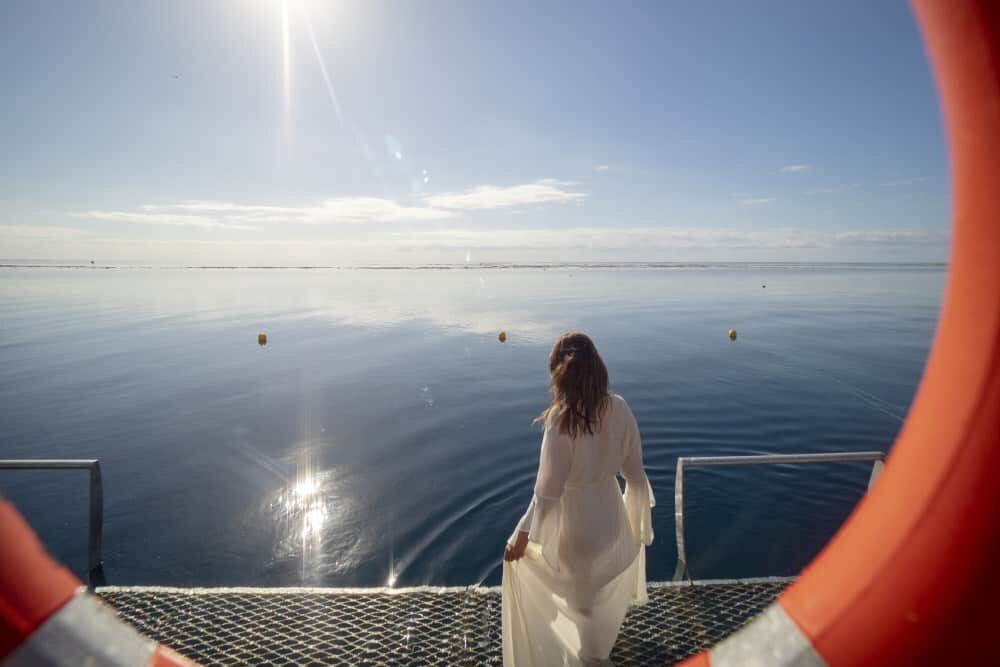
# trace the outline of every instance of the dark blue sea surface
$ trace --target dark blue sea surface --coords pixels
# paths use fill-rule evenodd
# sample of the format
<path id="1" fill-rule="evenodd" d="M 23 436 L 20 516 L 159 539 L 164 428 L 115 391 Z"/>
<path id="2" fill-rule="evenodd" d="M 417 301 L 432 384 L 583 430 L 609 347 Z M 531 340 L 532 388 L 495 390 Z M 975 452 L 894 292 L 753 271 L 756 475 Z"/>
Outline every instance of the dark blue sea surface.
<path id="1" fill-rule="evenodd" d="M 627 399 L 640 422 L 647 470 L 659 502 L 654 511 L 655 544 L 646 552 L 650 580 L 670 579 L 675 565 L 673 479 L 677 456 L 889 450 L 914 394 L 933 335 L 946 270 L 940 265 L 729 265 L 690 266 L 527 267 L 386 269 L 0 268 L 0 458 L 100 457 L 105 481 L 105 558 L 108 583 L 180 585 L 310 585 L 343 586 L 497 584 L 503 543 L 530 498 L 541 435 L 531 420 L 546 404 L 547 354 L 560 332 L 582 329 L 594 338 L 610 369 L 613 388 Z M 705 578 L 793 574 L 813 557 L 860 499 L 871 469 L 867 463 L 692 470 L 685 475 L 687 541 L 691 576 Z M 0 491 L 26 515 L 52 553 L 82 575 L 86 564 L 86 478 L 84 473 L 0 471 Z"/>

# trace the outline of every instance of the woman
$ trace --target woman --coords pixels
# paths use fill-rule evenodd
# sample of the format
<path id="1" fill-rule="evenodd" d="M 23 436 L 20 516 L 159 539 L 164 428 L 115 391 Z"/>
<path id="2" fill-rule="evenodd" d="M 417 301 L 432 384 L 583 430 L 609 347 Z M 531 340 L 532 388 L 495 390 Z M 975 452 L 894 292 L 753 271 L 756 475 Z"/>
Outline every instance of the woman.
<path id="1" fill-rule="evenodd" d="M 654 498 L 642 465 L 641 441 L 636 421 L 624 399 L 608 392 L 608 372 L 591 339 L 582 333 L 568 333 L 556 340 L 549 358 L 551 405 L 535 420 L 544 423 L 539 468 L 532 501 L 509 540 L 504 554 L 502 621 L 504 666 L 605 665 L 630 603 L 647 601 L 644 550 L 652 541 L 651 514 Z M 616 476 L 619 472 L 627 483 L 623 496 Z"/>

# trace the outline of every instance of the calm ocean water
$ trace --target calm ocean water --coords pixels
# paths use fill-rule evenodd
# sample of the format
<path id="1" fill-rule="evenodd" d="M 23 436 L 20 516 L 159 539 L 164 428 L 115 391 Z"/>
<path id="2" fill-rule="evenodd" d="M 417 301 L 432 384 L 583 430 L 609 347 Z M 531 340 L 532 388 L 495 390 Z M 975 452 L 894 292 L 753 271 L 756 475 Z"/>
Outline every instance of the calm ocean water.
<path id="1" fill-rule="evenodd" d="M 183 585 L 314 585 L 349 586 L 498 583 L 502 544 L 530 498 L 541 435 L 530 421 L 546 404 L 547 354 L 553 338 L 564 330 L 584 330 L 594 338 L 610 369 L 613 387 L 632 405 L 643 435 L 646 465 L 659 503 L 654 512 L 655 543 L 646 554 L 650 579 L 669 579 L 674 569 L 673 474 L 676 456 L 889 449 L 913 396 L 933 334 L 945 271 L 937 265 L 723 265 L 678 267 L 587 267 L 365 270 L 361 269 L 0 268 L 0 458 L 99 457 L 105 477 L 105 562 L 109 583 Z M 686 476 L 686 524 L 691 574 L 701 578 L 793 574 L 817 552 L 860 498 L 869 474 L 865 464 L 691 470 Z M 86 480 L 83 472 L 0 472 L 0 492 L 21 508 L 53 553 L 82 575 L 86 559 Z M 256 344 L 259 330 L 269 335 L 266 347 Z"/>

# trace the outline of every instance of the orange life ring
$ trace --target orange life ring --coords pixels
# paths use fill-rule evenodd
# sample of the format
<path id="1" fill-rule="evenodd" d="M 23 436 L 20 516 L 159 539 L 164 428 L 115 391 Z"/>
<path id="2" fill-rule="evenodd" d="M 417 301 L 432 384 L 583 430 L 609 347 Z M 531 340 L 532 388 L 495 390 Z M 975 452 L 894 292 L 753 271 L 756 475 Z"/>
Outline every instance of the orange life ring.
<path id="1" fill-rule="evenodd" d="M 913 0 L 913 7 L 925 41 L 942 102 L 950 160 L 953 204 L 950 270 L 935 341 L 909 415 L 877 483 L 833 539 L 764 616 L 714 648 L 684 662 L 685 666 L 745 664 L 908 665 L 1000 665 L 1000 645 L 995 634 L 1000 627 L 1000 338 L 1000 3 L 993 0 Z"/>
<path id="2" fill-rule="evenodd" d="M 31 665 L 70 666 L 85 664 L 119 667 L 197 667 L 193 663 L 168 648 L 155 644 L 118 619 L 113 611 L 85 590 L 78 579 L 48 556 L 37 537 L 9 502 L 0 500 L 0 651 L 0 665 L 15 667 Z"/>

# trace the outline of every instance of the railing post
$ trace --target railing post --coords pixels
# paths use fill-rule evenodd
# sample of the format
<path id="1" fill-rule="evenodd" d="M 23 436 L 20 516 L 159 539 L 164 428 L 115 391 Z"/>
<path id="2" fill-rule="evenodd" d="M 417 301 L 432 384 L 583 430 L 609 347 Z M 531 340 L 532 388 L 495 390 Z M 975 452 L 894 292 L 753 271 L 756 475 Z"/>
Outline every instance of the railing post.
<path id="1" fill-rule="evenodd" d="M 681 581 L 687 572 L 686 554 L 684 538 L 683 497 L 683 484 L 684 458 L 678 456 L 675 475 L 675 534 L 678 559 L 673 577 L 673 581 Z"/>
<path id="2" fill-rule="evenodd" d="M 89 500 L 88 570 L 88 586 L 92 592 L 97 585 L 104 583 L 102 550 L 103 544 L 103 487 L 100 462 L 95 460 L 89 468 L 90 477 Z"/>
<path id="3" fill-rule="evenodd" d="M 867 488 L 867 490 L 870 490 L 882 472 L 884 465 L 884 460 L 876 460 L 873 464 L 872 469 Z"/>

